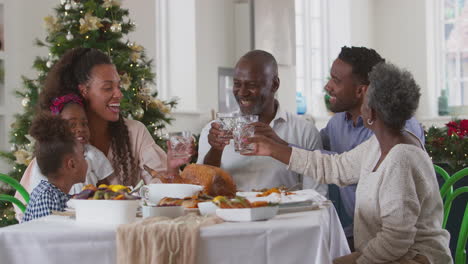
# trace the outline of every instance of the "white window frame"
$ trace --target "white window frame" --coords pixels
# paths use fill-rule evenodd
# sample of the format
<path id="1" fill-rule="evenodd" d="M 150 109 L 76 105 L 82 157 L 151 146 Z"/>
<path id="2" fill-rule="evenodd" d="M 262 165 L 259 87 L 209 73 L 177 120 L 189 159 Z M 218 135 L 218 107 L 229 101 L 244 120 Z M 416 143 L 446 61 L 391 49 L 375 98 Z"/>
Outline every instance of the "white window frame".
<path id="1" fill-rule="evenodd" d="M 434 67 L 436 72 L 435 81 L 436 84 L 434 90 L 435 90 L 436 100 L 434 103 L 437 109 L 438 102 L 437 98 L 442 94 L 442 90 L 445 89 L 446 85 L 449 80 L 446 79 L 447 74 L 446 70 L 447 60 L 446 62 L 445 29 L 445 22 L 446 24 L 444 5 L 445 0 L 434 0 L 434 13 L 433 11 L 434 19 L 434 43 L 435 63 Z M 461 50 L 457 51 L 456 75 L 453 81 L 457 81 L 459 85 L 463 82 L 468 83 L 468 77 L 462 78 L 461 75 L 461 71 L 460 56 Z M 454 112 L 450 111 L 450 115 L 464 115 L 468 114 L 468 100 L 464 101 L 462 100 L 463 104 L 461 106 L 459 111 Z M 454 106 L 451 102 L 458 99 L 449 97 L 459 97 L 452 95 L 448 92 L 449 109 Z M 468 86 L 465 86 L 463 93 L 468 93 Z M 458 7 L 455 12 L 458 14 Z M 454 20 L 457 21 L 457 15 Z M 455 2 L 458 0 L 452 0 Z M 468 50 L 464 51 L 468 53 Z"/>
<path id="2" fill-rule="evenodd" d="M 299 82 L 297 81 L 297 91 L 302 91 L 307 103 L 307 110 L 306 114 L 311 115 L 315 118 L 324 118 L 328 116 L 324 101 L 324 91 L 323 89 L 327 81 L 327 77 L 329 74 L 329 54 L 328 1 L 326 0 L 295 0 L 298 1 L 302 1 L 303 10 L 302 11 L 302 19 L 299 21 L 302 22 L 302 27 L 295 26 L 297 28 L 302 28 L 302 32 L 296 31 L 296 40 L 301 33 L 303 41 L 303 59 L 299 58 L 296 58 L 296 64 L 303 63 L 303 72 L 304 86 L 299 88 Z M 319 19 L 320 21 L 320 47 L 312 47 L 313 39 L 313 31 L 312 20 Z M 321 63 L 319 72 L 321 77 L 312 76 L 314 62 L 313 61 L 314 52 L 318 52 Z M 314 15 L 313 10 L 314 2 L 318 2 L 320 5 L 320 11 L 318 12 L 319 16 Z M 300 77 L 296 75 L 296 80 Z M 295 8 L 299 8 L 297 4 Z"/>

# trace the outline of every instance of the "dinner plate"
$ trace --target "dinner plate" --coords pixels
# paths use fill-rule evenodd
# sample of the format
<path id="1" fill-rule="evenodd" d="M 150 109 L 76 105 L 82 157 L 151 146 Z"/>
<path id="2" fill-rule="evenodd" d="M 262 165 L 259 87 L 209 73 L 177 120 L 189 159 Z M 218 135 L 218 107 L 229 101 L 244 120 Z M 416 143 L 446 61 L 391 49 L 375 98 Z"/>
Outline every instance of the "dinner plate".
<path id="1" fill-rule="evenodd" d="M 236 195 L 246 197 L 250 202 L 261 201 L 265 201 L 273 203 L 285 204 L 310 201 L 319 203 L 327 200 L 327 198 L 320 194 L 316 191 L 312 189 L 307 189 L 303 190 L 294 191 L 290 194 L 286 195 L 283 191 L 281 194 L 277 193 L 272 193 L 267 196 L 259 197 L 255 196 L 262 193 L 258 192 L 237 192 Z"/>
<path id="2" fill-rule="evenodd" d="M 280 204 L 278 214 L 282 214 L 299 212 L 317 210 L 321 208 L 319 204 L 309 201 L 305 201 L 307 202 L 295 202 Z"/>

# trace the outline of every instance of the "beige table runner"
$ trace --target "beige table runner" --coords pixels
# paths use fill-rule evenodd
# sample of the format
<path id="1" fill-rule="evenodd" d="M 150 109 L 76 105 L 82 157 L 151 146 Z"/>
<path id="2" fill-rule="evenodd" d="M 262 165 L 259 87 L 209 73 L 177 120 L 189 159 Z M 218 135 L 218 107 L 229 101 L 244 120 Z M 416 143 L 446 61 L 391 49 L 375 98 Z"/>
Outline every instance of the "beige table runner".
<path id="1" fill-rule="evenodd" d="M 117 233 L 117 264 L 174 264 L 178 263 L 189 264 L 195 264 L 196 260 L 197 243 L 200 228 L 222 222 L 222 220 L 215 216 L 207 217 L 190 214 L 173 219 L 162 217 L 154 217 L 133 223 L 119 226 Z"/>

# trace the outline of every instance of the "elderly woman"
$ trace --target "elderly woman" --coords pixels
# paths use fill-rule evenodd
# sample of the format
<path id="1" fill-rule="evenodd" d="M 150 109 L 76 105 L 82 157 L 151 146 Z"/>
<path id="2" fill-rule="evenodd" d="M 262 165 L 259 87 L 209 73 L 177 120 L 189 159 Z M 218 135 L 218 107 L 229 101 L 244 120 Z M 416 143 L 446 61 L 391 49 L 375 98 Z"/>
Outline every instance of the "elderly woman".
<path id="1" fill-rule="evenodd" d="M 420 89 L 409 72 L 402 70 L 391 64 L 382 63 L 375 66 L 369 76 L 370 82 L 361 110 L 366 126 L 374 132 L 374 136 L 351 151 L 338 155 L 328 155 L 278 144 L 266 137 L 256 136 L 246 140 L 256 143 L 256 150 L 252 155 L 270 156 L 288 165 L 289 169 L 313 178 L 321 183 L 331 183 L 343 186 L 357 183 L 354 237 L 357 251 L 349 255 L 338 258 L 333 263 L 452 263 L 448 247 L 449 235 L 447 231 L 442 229 L 443 206 L 431 160 L 425 150 L 423 145 L 415 135 L 404 129 L 405 121 L 411 117 L 417 108 L 420 95 Z"/>

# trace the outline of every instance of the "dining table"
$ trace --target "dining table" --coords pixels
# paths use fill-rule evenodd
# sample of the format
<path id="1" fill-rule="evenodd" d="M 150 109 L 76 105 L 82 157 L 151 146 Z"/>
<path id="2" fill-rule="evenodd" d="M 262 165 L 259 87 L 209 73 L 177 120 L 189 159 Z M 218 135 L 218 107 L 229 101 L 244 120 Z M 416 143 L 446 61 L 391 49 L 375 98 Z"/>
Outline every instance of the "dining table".
<path id="1" fill-rule="evenodd" d="M 274 264 L 315 263 L 332 263 L 333 259 L 350 253 L 349 247 L 334 206 L 324 206 L 314 210 L 281 213 L 268 220 L 247 222 L 226 222 L 201 228 L 197 245 L 197 263 L 270 263 Z M 117 263 L 116 234 L 117 226 L 109 225 L 92 225 L 77 222 L 74 218 L 68 216 L 50 215 L 32 221 L 6 227 L 0 229 L 0 261 L 5 264 L 44 263 L 52 264 L 57 263 L 79 264 L 88 263 L 111 264 Z"/>

